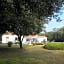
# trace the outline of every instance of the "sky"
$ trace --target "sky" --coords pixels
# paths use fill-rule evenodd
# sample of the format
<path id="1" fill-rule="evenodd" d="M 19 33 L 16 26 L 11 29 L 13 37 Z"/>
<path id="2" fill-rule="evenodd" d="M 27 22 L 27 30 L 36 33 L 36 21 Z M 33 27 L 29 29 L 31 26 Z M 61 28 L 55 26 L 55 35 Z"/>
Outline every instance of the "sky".
<path id="1" fill-rule="evenodd" d="M 64 26 L 64 4 L 63 7 L 62 6 L 59 12 L 61 13 L 58 13 L 59 16 L 62 21 L 61 22 L 57 22 L 55 18 L 54 20 L 52 17 L 52 20 L 48 22 L 50 23 L 46 24 L 45 25 L 46 28 L 44 29 L 48 32 L 52 31 L 54 28 L 60 28 Z M 56 14 L 56 13 L 55 12 L 55 14 Z"/>

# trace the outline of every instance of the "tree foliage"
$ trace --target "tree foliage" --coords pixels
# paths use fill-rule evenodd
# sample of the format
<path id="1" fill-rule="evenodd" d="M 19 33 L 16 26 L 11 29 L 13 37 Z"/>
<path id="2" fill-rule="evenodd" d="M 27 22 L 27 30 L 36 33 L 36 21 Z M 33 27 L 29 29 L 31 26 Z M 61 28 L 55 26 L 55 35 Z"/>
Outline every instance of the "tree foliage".
<path id="1" fill-rule="evenodd" d="M 28 34 L 31 33 L 29 34 L 35 33 L 39 33 L 42 29 L 40 28 L 42 28 L 44 23 L 46 23 L 45 18 L 50 16 L 54 13 L 52 12 L 58 11 L 58 10 L 61 6 L 63 1 L 59 0 L 60 1 L 56 0 L 52 1 L 54 0 L 0 0 L 0 4 L 1 2 L 0 7 L 0 24 L 4 26 L 5 27 L 6 25 L 6 28 L 3 28 L 4 32 L 6 30 L 14 30 L 12 31 L 19 33 L 17 31 L 21 30 L 20 31 L 20 33 L 24 34 Z"/>
<path id="2" fill-rule="evenodd" d="M 56 31 L 48 32 L 45 34 L 48 38 L 49 41 L 53 41 L 60 42 L 64 42 L 64 27 L 57 29 Z"/>

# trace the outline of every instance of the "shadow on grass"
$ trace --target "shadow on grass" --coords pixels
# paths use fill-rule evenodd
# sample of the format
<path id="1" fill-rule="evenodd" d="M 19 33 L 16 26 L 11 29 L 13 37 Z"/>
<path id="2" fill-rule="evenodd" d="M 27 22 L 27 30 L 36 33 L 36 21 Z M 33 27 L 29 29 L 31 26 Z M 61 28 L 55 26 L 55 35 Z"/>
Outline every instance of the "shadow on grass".
<path id="1" fill-rule="evenodd" d="M 24 48 L 20 48 L 18 45 L 14 45 L 10 47 L 8 47 L 6 43 L 6 45 L 1 44 L 3 45 L 0 44 L 0 52 L 13 52 L 24 51 L 25 49 Z"/>

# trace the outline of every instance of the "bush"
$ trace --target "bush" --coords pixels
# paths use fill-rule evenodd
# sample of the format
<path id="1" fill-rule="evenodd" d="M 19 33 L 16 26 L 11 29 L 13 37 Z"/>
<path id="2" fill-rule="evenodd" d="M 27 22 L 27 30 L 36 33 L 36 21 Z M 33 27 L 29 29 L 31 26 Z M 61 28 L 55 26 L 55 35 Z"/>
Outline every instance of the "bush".
<path id="1" fill-rule="evenodd" d="M 56 42 L 52 43 L 47 43 L 44 47 L 45 49 L 54 50 L 64 50 L 64 43 L 62 42 Z"/>
<path id="2" fill-rule="evenodd" d="M 8 47 L 11 47 L 12 46 L 12 42 L 8 42 Z"/>
<path id="3" fill-rule="evenodd" d="M 19 42 L 15 42 L 15 44 L 19 44 Z"/>

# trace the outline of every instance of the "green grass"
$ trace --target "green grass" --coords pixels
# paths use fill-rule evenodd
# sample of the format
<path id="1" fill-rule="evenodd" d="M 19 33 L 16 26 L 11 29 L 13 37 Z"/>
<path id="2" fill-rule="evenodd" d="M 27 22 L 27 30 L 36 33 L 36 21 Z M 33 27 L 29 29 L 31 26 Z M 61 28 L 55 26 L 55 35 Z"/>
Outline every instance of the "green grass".
<path id="1" fill-rule="evenodd" d="M 42 45 L 34 45 L 36 46 L 29 45 L 31 46 L 27 45 L 23 45 L 24 48 L 22 49 L 20 49 L 18 45 L 13 45 L 12 48 L 7 47 L 7 45 L 2 45 L 4 46 L 0 45 L 1 46 L 0 49 L 0 64 L 64 64 L 64 51 L 62 50 L 47 50 L 42 48 Z M 17 46 L 18 46 L 18 47 L 17 48 Z"/>
<path id="2" fill-rule="evenodd" d="M 48 43 L 43 47 L 50 50 L 64 50 L 64 42 L 49 42 L 51 43 Z"/>

